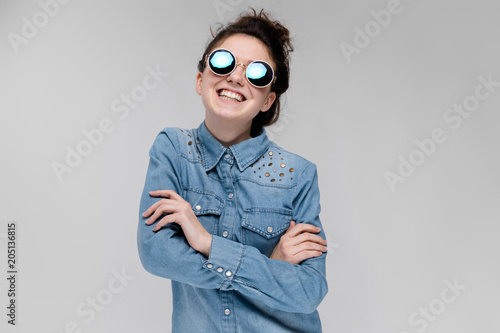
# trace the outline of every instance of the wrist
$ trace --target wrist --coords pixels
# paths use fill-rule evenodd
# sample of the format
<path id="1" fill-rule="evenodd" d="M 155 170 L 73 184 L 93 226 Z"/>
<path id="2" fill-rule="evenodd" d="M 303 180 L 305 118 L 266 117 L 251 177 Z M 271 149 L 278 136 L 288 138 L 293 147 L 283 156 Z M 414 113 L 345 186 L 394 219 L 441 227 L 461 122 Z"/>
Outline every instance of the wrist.
<path id="1" fill-rule="evenodd" d="M 210 233 L 206 232 L 201 243 L 202 243 L 201 249 L 198 251 L 201 253 L 206 257 L 208 258 L 210 254 L 211 245 L 212 241 L 212 236 Z"/>

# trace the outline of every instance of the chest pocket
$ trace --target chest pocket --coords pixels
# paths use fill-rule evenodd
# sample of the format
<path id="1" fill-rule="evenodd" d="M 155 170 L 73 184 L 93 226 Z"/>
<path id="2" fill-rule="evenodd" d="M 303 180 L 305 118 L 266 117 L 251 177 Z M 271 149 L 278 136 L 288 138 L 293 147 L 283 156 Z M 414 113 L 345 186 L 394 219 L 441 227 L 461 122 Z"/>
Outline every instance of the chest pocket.
<path id="1" fill-rule="evenodd" d="M 289 227 L 292 216 L 292 211 L 280 209 L 258 208 L 244 210 L 242 222 L 242 240 L 243 244 L 253 246 L 260 250 L 260 252 L 269 257 L 282 236 Z"/>
<path id="2" fill-rule="evenodd" d="M 191 204 L 193 211 L 202 225 L 209 233 L 213 234 L 217 231 L 217 227 L 224 203 L 222 199 L 213 193 L 211 192 L 199 190 L 192 188 L 185 188 L 186 198 L 184 199 Z"/>

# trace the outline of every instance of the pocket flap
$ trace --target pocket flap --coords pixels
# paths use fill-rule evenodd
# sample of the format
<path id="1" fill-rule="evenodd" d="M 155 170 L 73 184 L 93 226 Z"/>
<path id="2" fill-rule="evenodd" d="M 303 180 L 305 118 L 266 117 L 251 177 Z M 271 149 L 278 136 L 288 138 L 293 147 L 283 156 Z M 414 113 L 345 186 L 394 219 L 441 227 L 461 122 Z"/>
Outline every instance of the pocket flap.
<path id="1" fill-rule="evenodd" d="M 224 201 L 216 195 L 210 192 L 206 191 L 202 191 L 191 188 L 186 189 L 186 199 L 191 205 L 195 215 L 206 215 L 208 214 L 221 215 Z"/>
<path id="2" fill-rule="evenodd" d="M 268 239 L 275 237 L 281 234 L 289 228 L 290 223 L 292 216 L 292 211 L 281 209 L 259 208 L 251 208 L 253 209 L 244 210 L 244 216 L 242 222 L 242 227 L 252 231 Z"/>

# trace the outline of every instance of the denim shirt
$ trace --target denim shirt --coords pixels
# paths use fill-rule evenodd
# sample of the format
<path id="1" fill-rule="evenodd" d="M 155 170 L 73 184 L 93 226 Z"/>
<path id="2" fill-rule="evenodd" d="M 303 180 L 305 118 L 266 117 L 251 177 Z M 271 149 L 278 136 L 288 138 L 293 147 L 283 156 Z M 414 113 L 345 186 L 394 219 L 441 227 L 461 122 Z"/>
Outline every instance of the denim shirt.
<path id="1" fill-rule="evenodd" d="M 288 152 L 269 140 L 264 129 L 260 135 L 226 148 L 213 137 L 203 122 L 197 129 L 166 128 L 159 133 L 149 152 L 150 160 L 140 206 L 138 233 L 139 256 L 145 269 L 152 274 L 172 280 L 173 301 L 172 332 L 193 333 L 233 333 L 322 332 L 321 323 L 317 309 L 328 290 L 325 272 L 325 253 L 316 258 L 310 258 L 296 265 L 268 258 L 293 219 L 298 223 L 311 223 L 321 228 L 319 194 L 316 165 L 297 155 Z M 149 191 L 173 189 L 188 202 L 204 228 L 213 235 L 209 258 L 191 248 L 177 223 L 170 223 L 155 233 L 141 214 L 161 198 L 149 196 Z M 322 229 L 319 235 L 326 239 Z"/>

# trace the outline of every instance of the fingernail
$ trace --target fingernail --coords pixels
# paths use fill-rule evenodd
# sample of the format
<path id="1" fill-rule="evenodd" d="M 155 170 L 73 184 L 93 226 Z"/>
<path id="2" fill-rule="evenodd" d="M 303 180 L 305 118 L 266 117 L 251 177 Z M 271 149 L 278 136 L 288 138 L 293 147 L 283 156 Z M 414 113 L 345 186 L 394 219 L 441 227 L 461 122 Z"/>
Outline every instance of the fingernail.
<path id="1" fill-rule="evenodd" d="M 142 216 L 145 216 L 145 212 L 144 213 L 143 211 Z"/>

